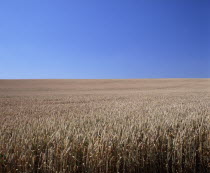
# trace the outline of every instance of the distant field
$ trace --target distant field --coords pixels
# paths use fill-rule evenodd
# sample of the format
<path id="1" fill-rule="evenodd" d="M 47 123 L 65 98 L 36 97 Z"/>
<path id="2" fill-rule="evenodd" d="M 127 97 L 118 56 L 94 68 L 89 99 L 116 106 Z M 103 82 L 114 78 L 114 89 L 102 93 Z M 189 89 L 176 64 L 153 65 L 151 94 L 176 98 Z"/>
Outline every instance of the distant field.
<path id="1" fill-rule="evenodd" d="M 132 79 L 128 80 L 0 80 L 0 173 L 14 172 L 27 173 L 105 173 L 134 173 L 138 172 L 147 173 L 189 173 L 193 172 L 207 173 L 210 169 L 210 79 Z"/>

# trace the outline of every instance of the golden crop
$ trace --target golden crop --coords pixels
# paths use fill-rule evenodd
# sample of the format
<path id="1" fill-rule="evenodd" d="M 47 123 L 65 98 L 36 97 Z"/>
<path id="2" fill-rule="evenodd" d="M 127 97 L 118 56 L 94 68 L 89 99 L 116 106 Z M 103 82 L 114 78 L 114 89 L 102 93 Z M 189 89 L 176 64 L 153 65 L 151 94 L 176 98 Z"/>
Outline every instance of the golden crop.
<path id="1" fill-rule="evenodd" d="M 204 173 L 209 171 L 210 157 L 210 115 L 209 113 L 210 101 L 209 89 L 210 79 L 143 79 L 135 80 L 130 80 L 0 80 L 0 173 L 12 172 L 39 173 L 108 173 L 112 172 L 129 173 L 139 172 L 146 173 L 162 173 L 166 172 L 171 173 L 199 172 Z"/>

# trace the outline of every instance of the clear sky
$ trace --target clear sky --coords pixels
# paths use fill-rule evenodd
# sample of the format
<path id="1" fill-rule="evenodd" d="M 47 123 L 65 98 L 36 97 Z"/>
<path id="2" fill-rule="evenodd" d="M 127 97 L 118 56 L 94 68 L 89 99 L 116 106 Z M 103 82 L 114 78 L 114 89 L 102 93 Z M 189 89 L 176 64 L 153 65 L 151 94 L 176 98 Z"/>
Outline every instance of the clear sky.
<path id="1" fill-rule="evenodd" d="M 210 0 L 0 0 L 0 78 L 81 78 L 203 78 L 210 77 L 210 66 L 209 62 L 210 58 Z"/>

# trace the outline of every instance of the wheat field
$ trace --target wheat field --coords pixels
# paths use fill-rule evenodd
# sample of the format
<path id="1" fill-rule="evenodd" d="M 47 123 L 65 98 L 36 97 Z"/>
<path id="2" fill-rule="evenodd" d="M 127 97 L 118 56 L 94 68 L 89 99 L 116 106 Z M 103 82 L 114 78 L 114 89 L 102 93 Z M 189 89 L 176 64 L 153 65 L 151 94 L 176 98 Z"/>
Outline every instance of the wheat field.
<path id="1" fill-rule="evenodd" d="M 148 79 L 108 80 L 47 80 L 0 80 L 0 173 L 108 173 L 199 173 L 205 173 L 210 172 L 210 79 Z"/>

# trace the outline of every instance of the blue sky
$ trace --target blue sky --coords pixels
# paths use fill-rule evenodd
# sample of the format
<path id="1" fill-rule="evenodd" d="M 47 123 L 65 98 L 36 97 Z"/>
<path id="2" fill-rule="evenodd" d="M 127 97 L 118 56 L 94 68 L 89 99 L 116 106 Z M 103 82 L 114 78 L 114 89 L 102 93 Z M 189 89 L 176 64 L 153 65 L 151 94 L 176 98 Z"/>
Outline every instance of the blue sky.
<path id="1" fill-rule="evenodd" d="M 209 62 L 210 58 L 210 2 L 207 0 L 17 0 L 2 0 L 0 3 L 0 78 L 4 79 L 31 78 L 203 78 L 210 77 L 210 66 Z"/>

